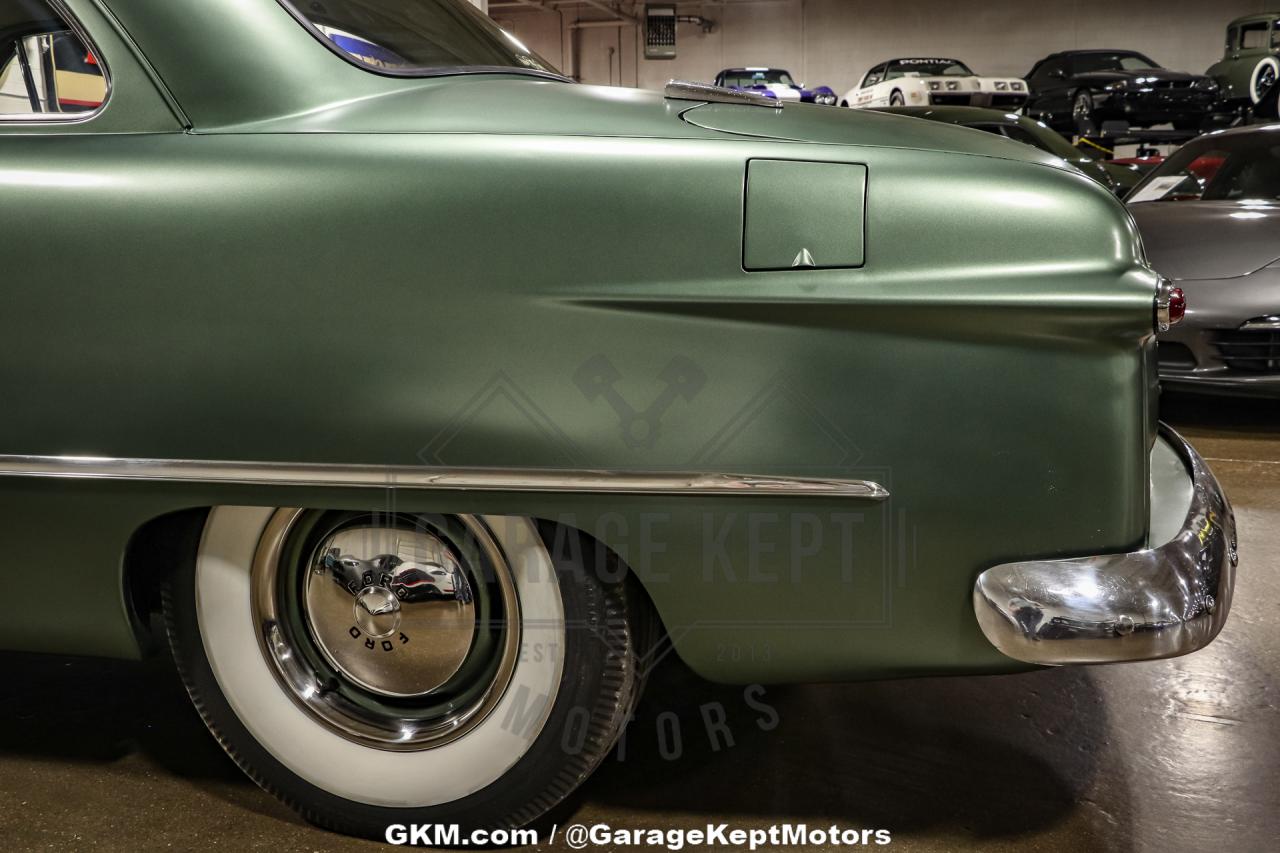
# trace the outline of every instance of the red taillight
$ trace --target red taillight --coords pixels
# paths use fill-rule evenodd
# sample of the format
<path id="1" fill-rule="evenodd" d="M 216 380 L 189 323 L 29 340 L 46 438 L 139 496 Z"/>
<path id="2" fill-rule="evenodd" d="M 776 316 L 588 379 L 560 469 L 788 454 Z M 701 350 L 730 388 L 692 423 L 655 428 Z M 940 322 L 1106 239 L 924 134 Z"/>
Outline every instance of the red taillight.
<path id="1" fill-rule="evenodd" d="M 1186 302 L 1185 297 L 1181 289 L 1173 286 L 1167 279 L 1161 278 L 1158 283 L 1155 304 L 1155 327 L 1158 332 L 1166 331 L 1172 326 L 1182 321 L 1186 311 Z"/>
<path id="2" fill-rule="evenodd" d="M 1175 325 L 1182 321 L 1185 315 L 1186 309 L 1186 300 L 1183 292 L 1179 287 L 1174 287 L 1170 289 L 1169 298 L 1169 325 Z"/>

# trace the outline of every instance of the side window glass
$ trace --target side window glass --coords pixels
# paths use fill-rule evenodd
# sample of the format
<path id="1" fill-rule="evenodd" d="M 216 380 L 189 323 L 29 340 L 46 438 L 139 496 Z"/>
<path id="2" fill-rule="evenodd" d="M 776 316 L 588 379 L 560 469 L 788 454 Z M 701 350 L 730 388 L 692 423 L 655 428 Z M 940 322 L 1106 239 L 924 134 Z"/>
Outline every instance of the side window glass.
<path id="1" fill-rule="evenodd" d="M 1061 72 L 1065 67 L 1065 62 L 1061 59 L 1045 61 L 1032 73 L 1039 85 L 1048 85 L 1061 78 L 1062 74 L 1055 74 L 1055 72 Z"/>
<path id="2" fill-rule="evenodd" d="M 1272 49 L 1276 49 L 1280 48 L 1280 20 L 1274 20 L 1271 24 L 1271 45 Z"/>
<path id="3" fill-rule="evenodd" d="M 1267 46 L 1268 38 L 1268 23 L 1264 22 L 1246 24 L 1241 27 L 1241 34 L 1240 45 L 1241 49 L 1248 49 L 1263 48 Z"/>
<path id="4" fill-rule="evenodd" d="M 104 68 L 92 49 L 86 45 L 68 21 L 63 19 L 46 0 L 0 0 L 0 20 L 5 26 L 0 29 L 0 121 L 65 119 L 82 118 L 100 109 L 107 97 L 108 83 Z"/>
<path id="5" fill-rule="evenodd" d="M 883 74 L 884 66 L 877 66 L 868 72 L 862 83 L 862 88 L 873 86 L 881 82 Z"/>

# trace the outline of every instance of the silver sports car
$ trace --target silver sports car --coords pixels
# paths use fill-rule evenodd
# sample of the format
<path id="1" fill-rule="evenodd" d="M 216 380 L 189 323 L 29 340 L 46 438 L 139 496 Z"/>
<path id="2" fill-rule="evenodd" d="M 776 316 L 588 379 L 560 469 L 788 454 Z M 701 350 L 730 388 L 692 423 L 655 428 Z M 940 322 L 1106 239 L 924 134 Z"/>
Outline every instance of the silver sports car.
<path id="1" fill-rule="evenodd" d="M 1185 321 L 1159 336 L 1159 371 L 1163 385 L 1191 390 L 1280 395 L 1280 124 L 1213 132 L 1196 139 L 1176 151 L 1125 198 L 1138 224 L 1152 266 L 1182 290 L 1186 298 Z"/>

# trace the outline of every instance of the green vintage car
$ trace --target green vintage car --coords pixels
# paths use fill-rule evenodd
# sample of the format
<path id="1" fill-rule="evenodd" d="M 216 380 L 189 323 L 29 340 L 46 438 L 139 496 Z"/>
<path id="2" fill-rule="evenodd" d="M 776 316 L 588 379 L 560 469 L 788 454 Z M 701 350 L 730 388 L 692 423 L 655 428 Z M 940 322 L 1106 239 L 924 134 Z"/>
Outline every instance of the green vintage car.
<path id="1" fill-rule="evenodd" d="M 445 0 L 0 0 L 0 67 L 30 64 L 32 36 L 73 33 L 109 83 L 101 106 L 72 113 L 37 97 L 0 116 L 0 235 L 4 236 L 0 531 L 11 553 L 32 555 L 0 627 L 3 649 L 132 658 L 167 645 L 207 726 L 247 773 L 319 825 L 380 838 L 389 824 L 446 823 L 501 829 L 533 821 L 582 782 L 619 737 L 650 666 L 670 649 L 706 679 L 741 684 L 1017 671 L 1037 666 L 1149 659 L 1189 653 L 1213 639 L 1228 613 L 1236 559 L 1232 511 L 1204 461 L 1157 418 L 1155 333 L 1180 317 L 1181 296 L 1147 267 L 1133 222 L 1113 195 L 1054 156 L 989 135 L 899 116 L 798 105 L 691 83 L 651 92 L 573 84 L 463 1 Z"/>
<path id="2" fill-rule="evenodd" d="M 1206 74 L 1218 82 L 1221 101 L 1228 106 L 1249 107 L 1260 102 L 1265 94 L 1280 77 L 1280 14 L 1273 12 L 1236 18 L 1228 24 L 1223 58 L 1208 69 Z"/>
<path id="3" fill-rule="evenodd" d="M 1143 175 L 1126 167 L 1090 157 L 1045 124 L 1030 117 L 1004 111 L 977 107 L 957 106 L 940 106 L 922 107 L 899 106 L 875 108 L 879 112 L 905 115 L 928 120 L 959 125 L 995 134 L 1023 144 L 1031 145 L 1065 161 L 1121 197 L 1140 182 Z"/>

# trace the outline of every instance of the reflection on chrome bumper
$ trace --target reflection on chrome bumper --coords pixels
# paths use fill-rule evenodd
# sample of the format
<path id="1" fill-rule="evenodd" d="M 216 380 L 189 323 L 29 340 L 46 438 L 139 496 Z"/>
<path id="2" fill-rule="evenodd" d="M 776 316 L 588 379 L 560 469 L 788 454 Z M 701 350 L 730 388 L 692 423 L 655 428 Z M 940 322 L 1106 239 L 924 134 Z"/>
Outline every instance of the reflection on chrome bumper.
<path id="1" fill-rule="evenodd" d="M 1172 657 L 1203 648 L 1218 634 L 1228 614 L 1237 560 L 1236 537 L 1232 510 L 1211 471 L 1190 445 L 1173 431 L 1162 425 L 1161 436 L 1183 459 L 1191 476 L 1192 494 L 1189 510 L 1178 534 L 1168 543 L 1131 553 L 1002 564 L 980 574 L 974 589 L 974 609 L 987 640 L 1008 656 L 1026 662 L 1045 665 L 1115 662 Z"/>

